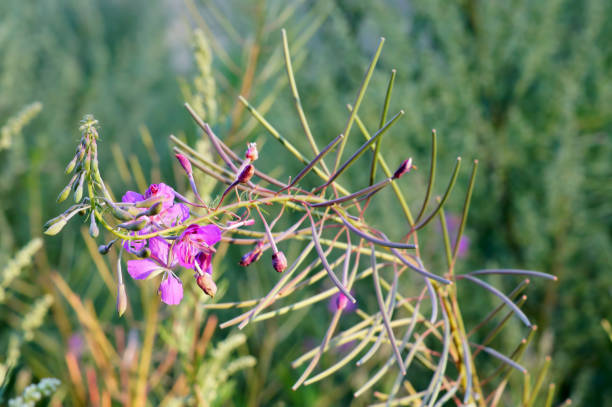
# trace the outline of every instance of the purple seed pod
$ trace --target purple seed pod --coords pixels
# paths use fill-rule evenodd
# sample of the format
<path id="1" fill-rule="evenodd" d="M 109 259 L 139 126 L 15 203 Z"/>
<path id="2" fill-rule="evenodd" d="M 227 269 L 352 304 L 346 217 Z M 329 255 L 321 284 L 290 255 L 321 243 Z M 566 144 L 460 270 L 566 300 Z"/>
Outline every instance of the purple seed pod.
<path id="1" fill-rule="evenodd" d="M 248 164 L 243 168 L 238 177 L 237 181 L 240 183 L 246 184 L 252 177 L 254 175 L 255 169 L 253 165 L 252 164 Z"/>

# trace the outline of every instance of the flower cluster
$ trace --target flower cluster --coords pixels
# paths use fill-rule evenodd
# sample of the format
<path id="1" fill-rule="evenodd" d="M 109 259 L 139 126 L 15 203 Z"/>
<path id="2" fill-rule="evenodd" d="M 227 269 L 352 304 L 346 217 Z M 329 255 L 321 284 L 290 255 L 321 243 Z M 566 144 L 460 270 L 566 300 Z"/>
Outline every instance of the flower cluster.
<path id="1" fill-rule="evenodd" d="M 136 259 L 127 261 L 127 271 L 133 279 L 147 279 L 163 274 L 159 290 L 162 301 L 169 305 L 179 304 L 183 296 L 183 289 L 181 279 L 176 275 L 175 270 L 179 265 L 195 271 L 196 282 L 204 292 L 212 297 L 216 292 L 216 286 L 212 278 L 212 268 L 211 261 L 214 251 L 214 245 L 221 240 L 221 229 L 213 224 L 202 226 L 193 224 L 188 226 L 179 236 L 164 237 L 156 236 L 148 239 L 124 241 L 124 248 L 129 252 L 145 259 Z M 179 225 L 188 220 L 190 216 L 189 208 L 184 204 L 175 202 L 176 192 L 170 187 L 161 183 L 151 185 L 143 195 L 129 190 L 122 198 L 122 202 L 136 204 L 131 210 L 136 211 L 144 224 L 142 229 L 131 233 L 138 235 L 145 235 Z M 158 210 L 147 214 L 148 210 L 137 206 L 144 203 L 153 204 L 152 208 L 157 206 Z"/>

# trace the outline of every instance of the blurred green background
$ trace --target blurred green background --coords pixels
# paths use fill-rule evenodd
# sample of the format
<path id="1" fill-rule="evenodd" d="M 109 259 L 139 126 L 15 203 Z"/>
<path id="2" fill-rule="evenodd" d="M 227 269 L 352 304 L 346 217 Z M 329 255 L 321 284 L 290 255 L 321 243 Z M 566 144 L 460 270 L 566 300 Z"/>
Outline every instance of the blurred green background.
<path id="1" fill-rule="evenodd" d="M 301 148 L 307 146 L 295 115 L 282 60 L 280 28 L 287 28 L 301 98 L 314 134 L 321 146 L 340 133 L 366 68 L 381 36 L 387 41 L 359 115 L 370 128 L 377 126 L 390 69 L 398 69 L 390 113 L 403 108 L 407 113 L 381 147 L 390 164 L 412 156 L 426 173 L 431 128 L 437 129 L 439 140 L 439 194 L 457 156 L 481 161 L 467 230 L 470 246 L 460 270 L 502 266 L 544 271 L 560 277 L 557 284 L 532 283 L 525 311 L 539 327 L 535 347 L 527 356 L 535 361 L 552 354 L 551 374 L 559 402 L 571 396 L 576 406 L 612 406 L 612 336 L 605 322 L 612 320 L 612 56 L 612 5 L 609 0 L 561 1 L 325 1 L 99 0 L 0 1 L 0 150 L 0 269 L 15 270 L 15 253 L 33 239 L 42 236 L 42 224 L 62 210 L 54 200 L 67 181 L 62 171 L 79 139 L 78 122 L 88 112 L 101 121 L 101 169 L 116 195 L 160 181 L 186 188 L 173 159 L 167 135 L 175 134 L 194 145 L 199 136 L 182 103 L 188 99 L 225 140 L 240 152 L 248 140 L 260 143 L 262 169 L 289 175 L 301 168 L 273 143 L 236 100 L 243 94 L 278 128 Z M 3 280 L 0 321 L 0 362 L 8 362 L 11 348 L 20 350 L 15 369 L 8 372 L 4 398 L 19 395 L 25 384 L 50 375 L 67 384 L 52 402 L 73 405 L 93 403 L 86 390 L 77 390 L 71 355 L 77 355 L 86 385 L 96 381 L 103 395 L 109 368 L 88 346 L 93 323 L 82 314 L 95 315 L 102 330 L 118 350 L 134 340 L 147 350 L 147 338 L 157 338 L 149 347 L 155 366 L 168 356 L 160 353 L 173 348 L 178 362 L 156 376 L 139 362 L 131 373 L 157 381 L 150 389 L 150 405 L 179 405 L 163 398 L 186 370 L 186 389 L 205 376 L 220 387 L 213 405 L 344 405 L 363 375 L 346 373 L 293 394 L 289 388 L 299 374 L 288 365 L 301 351 L 295 347 L 305 337 L 320 338 L 326 326 L 289 317 L 247 329 L 248 340 L 236 339 L 234 359 L 254 355 L 257 365 L 227 379 L 208 366 L 225 364 L 223 351 L 199 354 L 198 371 L 190 372 L 194 343 L 177 343 L 171 332 L 193 318 L 187 309 L 158 310 L 149 294 L 155 289 L 130 283 L 131 312 L 122 320 L 115 315 L 111 260 L 98 258 L 88 249 L 77 220 L 57 237 L 47 238 L 31 263 L 18 261 L 19 276 Z M 268 288 L 276 278 L 262 265 L 243 279 L 233 263 L 218 263 L 225 276 L 226 301 L 251 298 L 251 287 Z M 475 320 L 481 308 L 495 301 L 466 293 L 467 321 Z M 397 228 L 397 219 L 377 208 L 382 227 Z M 408 200 L 417 203 L 425 185 L 421 179 Z M 365 173 L 345 179 L 355 187 L 368 181 Z M 153 314 L 160 324 L 159 333 L 146 333 Z M 211 342 L 218 346 L 229 334 L 217 329 Z M 461 211 L 461 193 L 447 207 Z M 28 315 L 36 328 L 30 336 L 24 323 Z M 464 190 L 469 173 L 465 167 L 459 179 Z M 58 274 L 75 296 L 59 288 Z M 203 327 L 210 312 L 196 316 Z M 221 321 L 233 314 L 217 313 Z M 325 317 L 326 308 L 312 311 Z M 53 301 L 40 303 L 46 293 Z"/>

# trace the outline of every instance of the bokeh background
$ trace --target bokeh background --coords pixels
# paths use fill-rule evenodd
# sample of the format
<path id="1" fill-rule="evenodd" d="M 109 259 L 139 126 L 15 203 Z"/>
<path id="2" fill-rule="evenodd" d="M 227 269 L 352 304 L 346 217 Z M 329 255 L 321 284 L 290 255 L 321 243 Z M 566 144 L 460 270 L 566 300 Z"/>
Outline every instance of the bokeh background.
<path id="1" fill-rule="evenodd" d="M 559 276 L 559 283 L 532 283 L 525 310 L 540 328 L 527 358 L 535 366 L 547 355 L 552 355 L 551 380 L 556 383 L 558 401 L 571 397 L 575 405 L 612 406 L 612 278 L 612 4 L 609 0 L 417 1 L 316 1 L 110 0 L 0 1 L 0 182 L 0 342 L 4 400 L 19 394 L 28 383 L 55 376 L 64 383 L 50 405 L 99 405 L 111 394 L 114 405 L 137 405 L 148 398 L 148 405 L 199 405 L 198 390 L 211 405 L 348 405 L 356 385 L 364 380 L 363 372 L 343 370 L 338 376 L 295 393 L 289 389 L 298 376 L 288 363 L 321 337 L 327 325 L 316 322 L 330 315 L 323 304 L 305 314 L 262 323 L 246 330 L 246 336 L 215 329 L 215 321 L 229 318 L 232 312 L 199 312 L 196 302 L 172 309 L 158 306 L 154 286 L 129 283 L 130 310 L 122 320 L 115 315 L 114 259 L 96 256 L 96 244 L 76 220 L 60 236 L 42 238 L 42 224 L 62 210 L 54 200 L 67 181 L 62 171 L 79 139 L 78 124 L 83 115 L 92 112 L 101 123 L 101 169 L 117 196 L 127 189 L 142 190 L 148 183 L 162 181 L 186 191 L 186 184 L 173 160 L 168 135 L 173 134 L 195 146 L 200 134 L 181 104 L 189 100 L 227 143 L 242 151 L 247 140 L 260 143 L 262 167 L 280 176 L 300 169 L 236 101 L 243 94 L 298 146 L 307 146 L 295 115 L 282 60 L 280 28 L 287 28 L 302 102 L 320 146 L 340 134 L 366 68 L 381 36 L 387 40 L 360 113 L 365 123 L 375 127 L 391 69 L 398 69 L 390 111 L 405 109 L 406 115 L 383 144 L 384 154 L 392 164 L 412 155 L 417 163 L 428 163 L 431 128 L 437 128 L 439 140 L 439 194 L 457 155 L 481 161 L 467 231 L 468 243 L 461 270 L 500 266 L 540 270 Z M 217 261 L 225 300 L 248 299 L 270 287 L 275 277 L 264 264 L 246 272 L 235 265 L 242 252 L 232 248 Z M 467 322 L 496 300 L 466 291 Z M 379 207 L 377 222 L 387 228 L 399 227 L 391 212 Z M 368 177 L 365 171 L 346 180 L 358 187 Z M 458 180 L 464 191 L 469 173 L 465 168 Z M 414 181 L 415 203 L 425 185 Z M 447 208 L 461 211 L 461 194 Z"/>

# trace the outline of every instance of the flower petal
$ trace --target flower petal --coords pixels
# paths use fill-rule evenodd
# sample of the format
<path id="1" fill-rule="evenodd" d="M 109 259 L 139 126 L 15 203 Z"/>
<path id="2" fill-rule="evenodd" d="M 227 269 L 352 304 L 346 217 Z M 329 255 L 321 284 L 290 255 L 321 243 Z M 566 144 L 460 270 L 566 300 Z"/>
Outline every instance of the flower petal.
<path id="1" fill-rule="evenodd" d="M 151 255 L 157 258 L 162 263 L 165 265 L 168 265 L 168 256 L 170 244 L 164 239 L 160 237 L 154 237 L 149 239 L 149 248 L 151 251 Z"/>
<path id="2" fill-rule="evenodd" d="M 204 241 L 210 246 L 212 246 L 221 240 L 221 230 L 217 226 L 213 224 L 203 226 L 199 227 L 197 232 Z"/>
<path id="3" fill-rule="evenodd" d="M 175 305 L 179 304 L 182 299 L 183 295 L 183 289 L 181 280 L 170 273 L 165 280 L 163 280 L 159 287 L 159 291 L 161 295 L 161 300 L 165 303 L 169 305 Z"/>
<path id="4" fill-rule="evenodd" d="M 160 268 L 158 264 L 152 260 L 146 259 L 140 260 L 129 260 L 127 263 L 127 268 L 128 272 L 132 278 L 137 279 L 145 279 L 154 271 Z"/>
<path id="5" fill-rule="evenodd" d="M 133 191 L 128 191 L 123 195 L 122 200 L 122 202 L 126 202 L 133 203 L 142 201 L 145 199 L 143 195 Z"/>
<path id="6" fill-rule="evenodd" d="M 151 184 L 145 193 L 145 198 L 156 197 L 162 197 L 162 208 L 168 208 L 172 206 L 174 201 L 175 195 L 175 191 L 169 186 L 163 183 L 157 184 Z"/>

